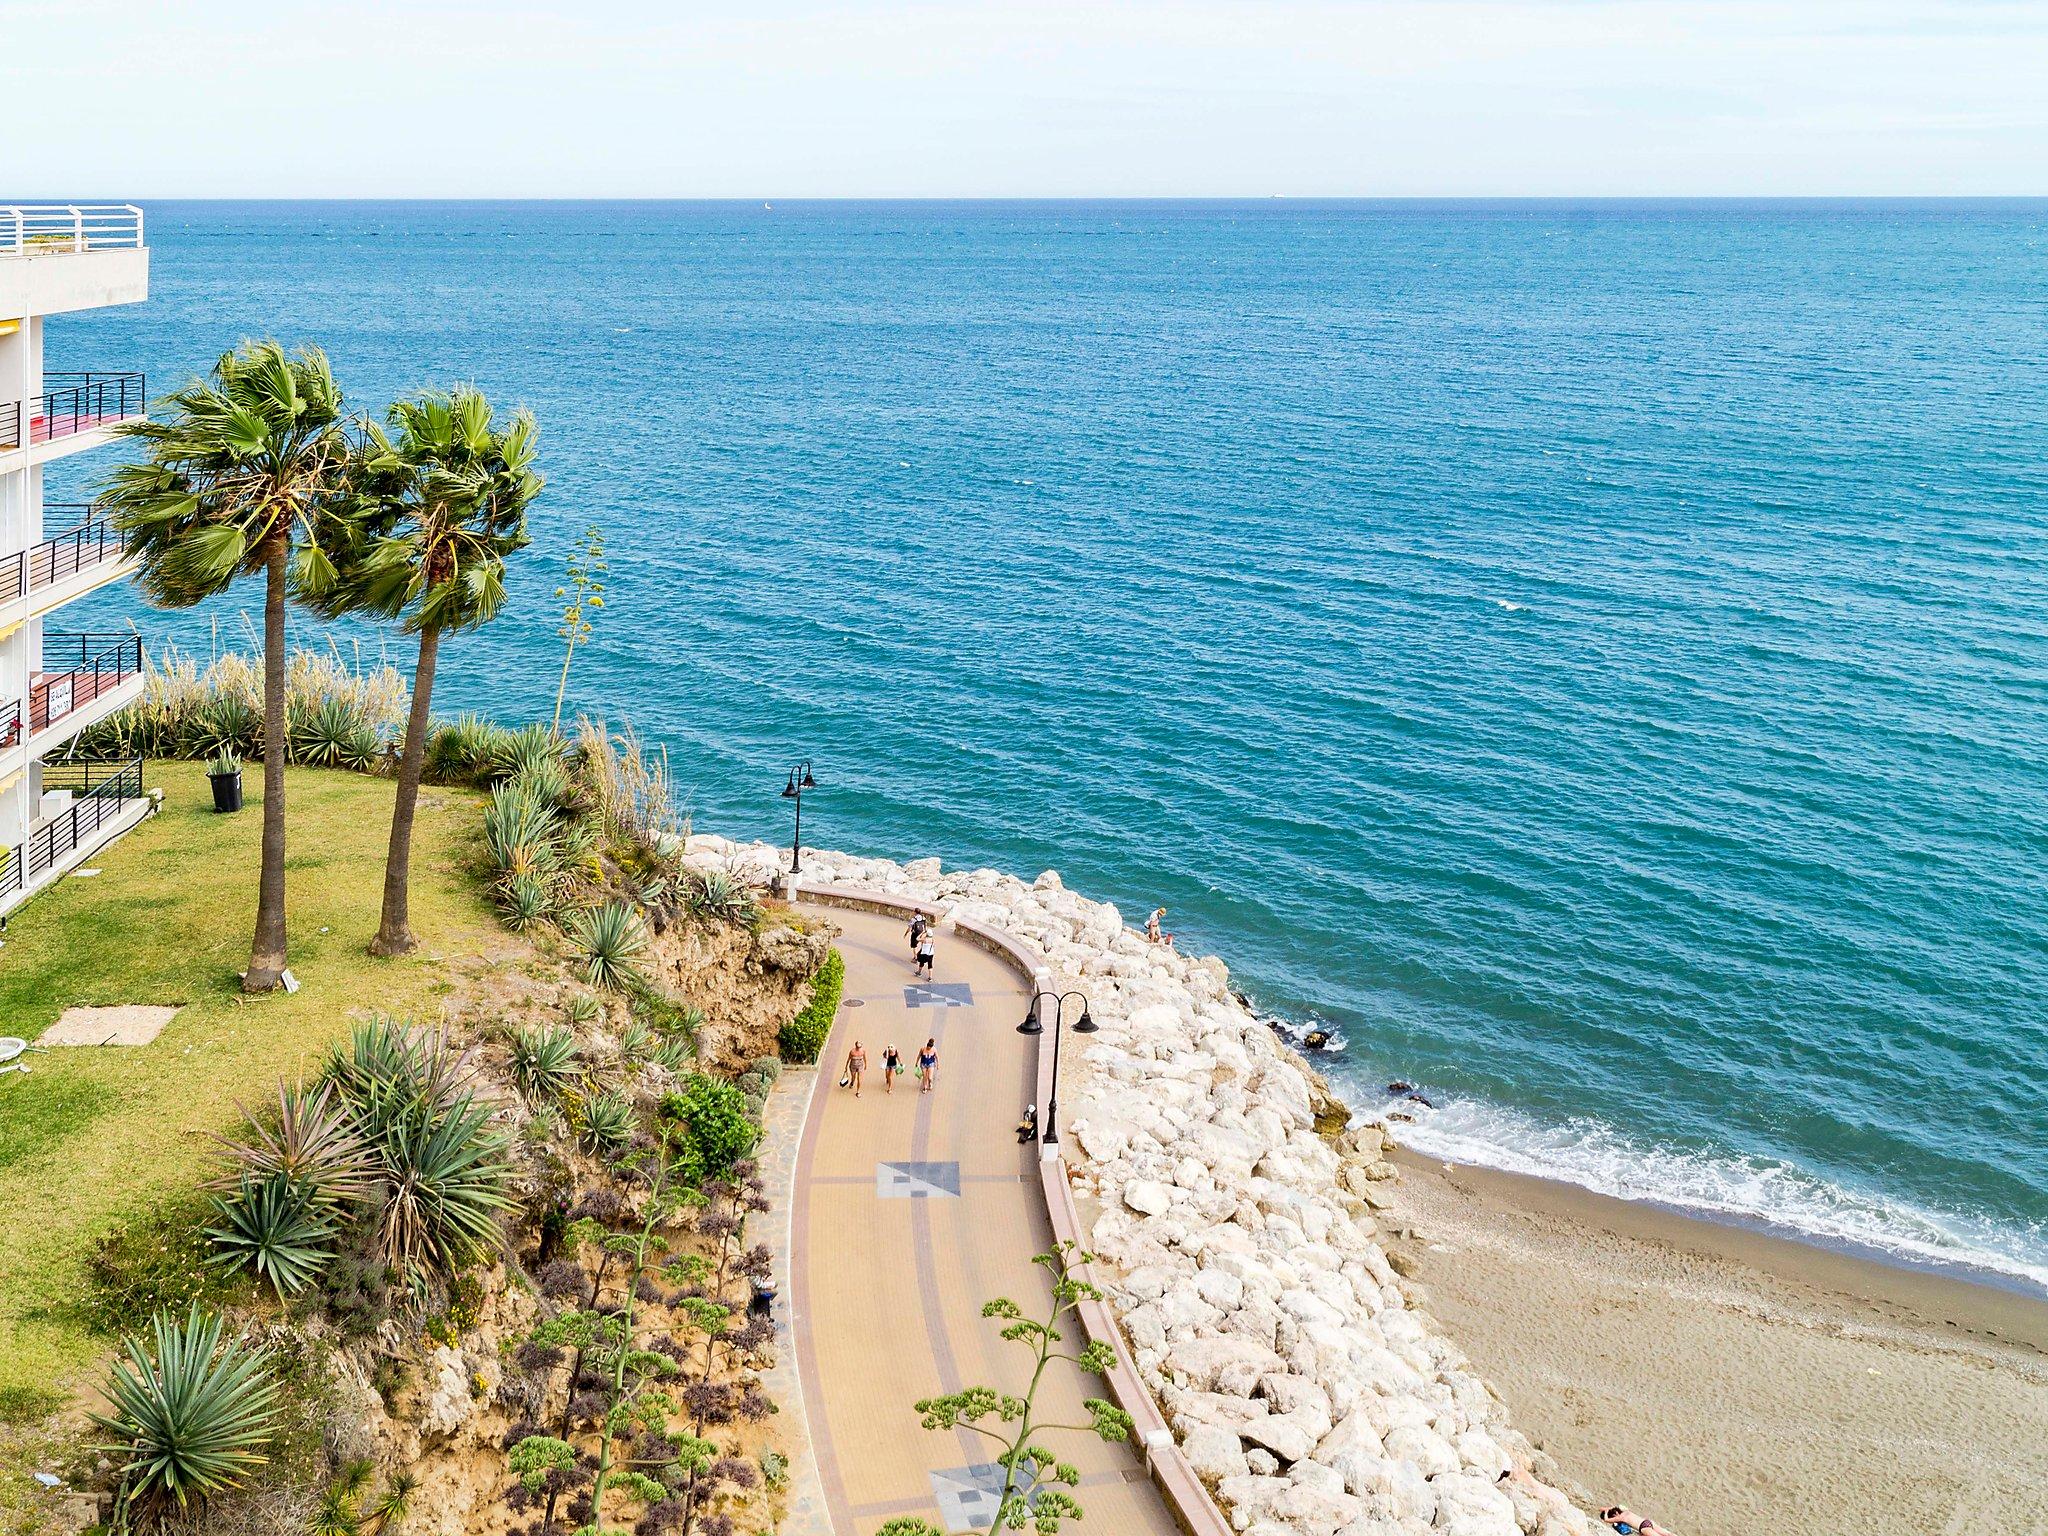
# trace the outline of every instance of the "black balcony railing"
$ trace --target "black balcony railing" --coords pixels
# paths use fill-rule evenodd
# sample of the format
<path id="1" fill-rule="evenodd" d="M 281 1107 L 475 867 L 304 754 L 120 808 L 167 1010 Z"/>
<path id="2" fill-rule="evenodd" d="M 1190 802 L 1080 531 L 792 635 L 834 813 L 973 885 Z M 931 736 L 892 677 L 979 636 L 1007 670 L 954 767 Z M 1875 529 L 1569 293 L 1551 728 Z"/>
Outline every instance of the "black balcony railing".
<path id="1" fill-rule="evenodd" d="M 44 766 L 42 776 L 43 790 L 69 789 L 75 795 L 68 808 L 31 830 L 27 844 L 8 861 L 9 871 L 0 872 L 0 894 L 37 879 L 143 796 L 141 758 L 122 763 L 54 764 Z"/>
<path id="2" fill-rule="evenodd" d="M 56 521 L 59 530 L 29 549 L 0 559 L 0 602 L 14 600 L 66 580 L 83 571 L 121 557 L 123 540 L 108 516 L 85 504 L 50 504 L 45 506 L 45 527 Z"/>
<path id="3" fill-rule="evenodd" d="M 44 443 L 144 414 L 146 396 L 144 374 L 137 372 L 111 373 L 45 373 L 45 391 L 24 402 L 0 403 L 0 449 L 20 448 L 27 443 Z"/>
<path id="4" fill-rule="evenodd" d="M 28 701 L 29 735 L 42 732 L 139 673 L 142 667 L 141 639 L 133 634 L 44 634 L 44 663 L 33 679 Z M 11 747 L 20 740 L 22 716 L 19 702 L 0 705 L 0 748 Z"/>

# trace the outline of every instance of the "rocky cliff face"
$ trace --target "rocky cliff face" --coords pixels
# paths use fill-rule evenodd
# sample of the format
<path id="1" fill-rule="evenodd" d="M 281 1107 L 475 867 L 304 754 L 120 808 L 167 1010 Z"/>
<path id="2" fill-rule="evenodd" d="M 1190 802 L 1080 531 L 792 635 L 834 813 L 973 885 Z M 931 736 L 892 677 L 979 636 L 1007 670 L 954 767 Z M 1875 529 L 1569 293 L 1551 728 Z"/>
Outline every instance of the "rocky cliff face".
<path id="1" fill-rule="evenodd" d="M 1427 1313 L 1375 1238 L 1376 1187 L 1391 1176 L 1380 1127 L 1335 1130 L 1321 1081 L 1233 996 L 1221 961 L 1184 957 L 1127 929 L 1115 907 L 1078 897 L 1049 872 L 1030 885 L 990 870 L 945 874 L 934 859 L 902 865 L 835 854 L 807 855 L 806 879 L 897 894 L 1029 939 L 1068 984 L 1085 988 L 1101 1031 L 1076 1055 L 1064 1091 L 1077 1196 L 1111 1299 L 1143 1377 L 1235 1528 L 1252 1536 L 1585 1536 L 1592 1524 L 1553 1483 L 1555 1468 L 1510 1426 L 1504 1406 Z M 777 867 L 773 850 L 707 843 L 701 850 L 758 879 Z"/>

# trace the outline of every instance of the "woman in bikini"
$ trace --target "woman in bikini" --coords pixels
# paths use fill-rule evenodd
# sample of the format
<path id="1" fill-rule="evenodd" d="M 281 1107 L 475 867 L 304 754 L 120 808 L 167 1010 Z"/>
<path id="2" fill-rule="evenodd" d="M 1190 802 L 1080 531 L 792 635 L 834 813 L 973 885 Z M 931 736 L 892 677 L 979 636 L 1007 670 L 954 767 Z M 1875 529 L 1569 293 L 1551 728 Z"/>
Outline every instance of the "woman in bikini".
<path id="1" fill-rule="evenodd" d="M 920 1077 L 921 1093 L 933 1092 L 938 1055 L 934 1038 L 929 1038 L 917 1057 L 917 1064 Z"/>
<path id="2" fill-rule="evenodd" d="M 883 1058 L 885 1093 L 893 1093 L 893 1078 L 903 1070 L 901 1057 L 896 1047 L 892 1044 L 885 1047 Z"/>

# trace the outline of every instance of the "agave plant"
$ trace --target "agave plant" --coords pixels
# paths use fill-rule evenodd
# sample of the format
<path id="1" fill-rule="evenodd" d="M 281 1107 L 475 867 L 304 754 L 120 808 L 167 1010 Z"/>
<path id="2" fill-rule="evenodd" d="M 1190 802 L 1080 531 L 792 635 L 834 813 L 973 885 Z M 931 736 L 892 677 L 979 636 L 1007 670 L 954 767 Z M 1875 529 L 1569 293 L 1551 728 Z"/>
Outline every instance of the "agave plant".
<path id="1" fill-rule="evenodd" d="M 614 1090 L 592 1096 L 582 1105 L 578 1135 L 579 1143 L 594 1156 L 609 1157 L 622 1152 L 631 1143 L 635 1127 L 634 1111 L 630 1102 Z"/>
<path id="2" fill-rule="evenodd" d="M 419 1484 L 417 1479 L 406 1473 L 394 1474 L 381 1494 L 369 1496 L 374 1464 L 366 1459 L 346 1462 L 324 1494 L 313 1516 L 307 1536 L 377 1536 L 386 1528 L 403 1520 Z"/>
<path id="3" fill-rule="evenodd" d="M 535 1103 L 554 1098 L 571 1085 L 580 1073 L 577 1042 L 570 1029 L 559 1027 L 518 1030 L 511 1044 L 512 1070 L 515 1083 L 524 1097 Z"/>
<path id="4" fill-rule="evenodd" d="M 567 764 L 559 755 L 532 758 L 522 765 L 507 782 L 519 788 L 550 809 L 564 813 L 575 803 L 577 792 Z"/>
<path id="5" fill-rule="evenodd" d="M 647 1060 L 672 1072 L 681 1072 L 694 1058 L 694 1045 L 690 1039 L 679 1036 L 662 1040 L 648 1053 Z"/>
<path id="6" fill-rule="evenodd" d="M 338 1098 L 331 1080 L 314 1089 L 290 1089 L 279 1083 L 277 1124 L 274 1130 L 247 1111 L 249 1140 L 240 1142 L 214 1136 L 239 1167 L 207 1184 L 208 1189 L 235 1189 L 249 1177 L 279 1174 L 300 1187 L 315 1205 L 332 1208 L 346 1202 L 369 1198 L 376 1165 L 372 1153 L 354 1127 L 348 1105 Z"/>
<path id="7" fill-rule="evenodd" d="M 504 920 L 514 931 L 523 932 L 547 921 L 554 911 L 555 897 L 548 884 L 531 875 L 521 874 L 506 881 L 499 897 L 499 907 Z"/>
<path id="8" fill-rule="evenodd" d="M 757 908 L 752 890 L 728 871 L 714 869 L 700 872 L 687 883 L 684 894 L 686 907 L 693 916 L 739 922 L 750 920 Z"/>
<path id="9" fill-rule="evenodd" d="M 354 1026 L 349 1044 L 332 1049 L 322 1075 L 346 1102 L 358 1133 L 378 1148 L 393 1125 L 423 1121 L 471 1097 L 468 1088 L 474 1072 L 474 1051 L 453 1053 L 443 1031 L 412 1028 L 400 1021 L 381 1018 Z"/>
<path id="10" fill-rule="evenodd" d="M 392 1123 L 378 1148 L 384 1167 L 384 1199 L 377 1218 L 376 1244 L 379 1256 L 395 1270 L 417 1281 L 429 1273 L 454 1274 L 488 1250 L 497 1235 L 497 1216 L 514 1204 L 505 1190 L 511 1170 L 502 1139 L 487 1129 L 490 1109 L 467 1096 L 425 1114 Z"/>
<path id="11" fill-rule="evenodd" d="M 583 953 L 586 978 L 595 985 L 622 989 L 639 975 L 634 963 L 648 946 L 646 929 L 638 912 L 626 902 L 615 902 L 571 914 L 565 926 L 570 939 Z"/>
<path id="12" fill-rule="evenodd" d="M 222 1339 L 223 1319 L 194 1303 L 182 1321 L 163 1313 L 152 1322 L 153 1352 L 132 1334 L 123 1340 L 106 1392 L 112 1414 L 91 1413 L 91 1420 L 114 1439 L 100 1449 L 124 1460 L 120 1468 L 123 1508 L 150 1516 L 172 1506 L 181 1509 L 235 1485 L 262 1462 L 275 1418 L 276 1390 L 264 1351 Z"/>
<path id="13" fill-rule="evenodd" d="M 510 732 L 472 712 L 445 723 L 430 737 L 426 749 L 426 776 L 441 782 L 482 783 L 499 775 L 499 765 L 506 758 Z"/>
<path id="14" fill-rule="evenodd" d="M 262 718 L 256 707 L 239 698 L 224 695 L 210 698 L 196 709 L 178 734 L 175 745 L 178 752 L 187 757 L 202 758 L 228 752 L 243 756 L 253 755 L 261 751 Z"/>
<path id="15" fill-rule="evenodd" d="M 561 823 L 558 813 L 515 781 L 495 787 L 485 812 L 484 827 L 486 850 L 502 882 L 520 878 L 544 879 L 560 871 L 562 860 L 558 841 Z"/>
<path id="16" fill-rule="evenodd" d="M 550 727 L 537 722 L 506 734 L 495 743 L 497 776 L 506 779 L 518 778 L 542 765 L 561 766 L 565 762 L 566 744 Z"/>
<path id="17" fill-rule="evenodd" d="M 323 697 L 297 713 L 287 723 L 287 739 L 291 760 L 301 764 L 365 771 L 375 764 L 382 750 L 382 741 L 373 723 L 351 701 L 340 697 Z"/>
<path id="18" fill-rule="evenodd" d="M 318 1276 L 330 1257 L 337 1225 L 331 1208 L 319 1202 L 309 1188 L 281 1171 L 260 1175 L 243 1174 L 233 1194 L 213 1198 L 223 1224 L 205 1230 L 217 1251 L 210 1261 L 228 1268 L 248 1266 L 273 1287 L 280 1299 L 297 1293 Z"/>
<path id="19" fill-rule="evenodd" d="M 597 997 L 587 993 L 572 993 L 565 1004 L 565 1014 L 571 1024 L 577 1026 L 587 1026 L 597 1021 L 603 1010 L 603 1005 Z"/>

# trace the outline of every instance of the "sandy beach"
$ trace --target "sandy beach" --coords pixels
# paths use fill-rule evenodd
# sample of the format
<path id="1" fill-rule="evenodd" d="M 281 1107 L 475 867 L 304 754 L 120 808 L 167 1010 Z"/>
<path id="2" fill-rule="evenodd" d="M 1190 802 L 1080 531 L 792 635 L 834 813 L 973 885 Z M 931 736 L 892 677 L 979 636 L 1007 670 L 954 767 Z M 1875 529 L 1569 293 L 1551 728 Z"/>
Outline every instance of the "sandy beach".
<path id="1" fill-rule="evenodd" d="M 1517 1423 L 1595 1503 L 1622 1502 L 1687 1536 L 1915 1536 L 1995 1530 L 2010 1536 L 2048 1534 L 2048 1302 L 1990 1287 L 1905 1270 L 1525 1177 L 1433 1162 L 1400 1152 L 1381 1237 L 1428 1292 L 1428 1306 L 1506 1399 Z"/>

